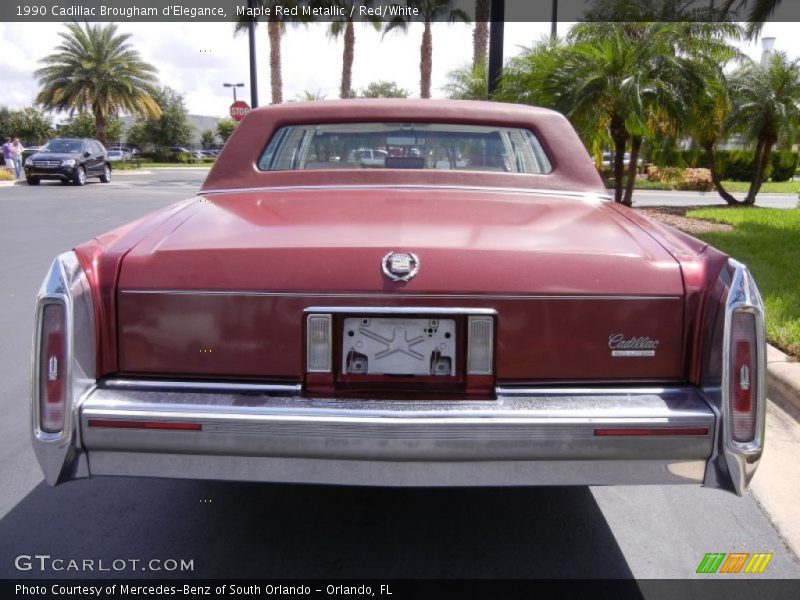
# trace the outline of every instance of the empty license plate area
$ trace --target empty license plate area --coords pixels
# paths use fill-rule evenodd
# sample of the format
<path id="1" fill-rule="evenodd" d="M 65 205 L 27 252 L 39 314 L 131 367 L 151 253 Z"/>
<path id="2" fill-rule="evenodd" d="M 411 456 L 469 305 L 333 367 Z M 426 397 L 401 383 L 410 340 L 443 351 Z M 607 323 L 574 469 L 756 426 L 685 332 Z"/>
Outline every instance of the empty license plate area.
<path id="1" fill-rule="evenodd" d="M 345 317 L 342 324 L 342 353 L 341 374 L 346 375 L 383 375 L 453 377 L 457 371 L 457 324 L 455 319 L 388 317 L 372 316 Z"/>

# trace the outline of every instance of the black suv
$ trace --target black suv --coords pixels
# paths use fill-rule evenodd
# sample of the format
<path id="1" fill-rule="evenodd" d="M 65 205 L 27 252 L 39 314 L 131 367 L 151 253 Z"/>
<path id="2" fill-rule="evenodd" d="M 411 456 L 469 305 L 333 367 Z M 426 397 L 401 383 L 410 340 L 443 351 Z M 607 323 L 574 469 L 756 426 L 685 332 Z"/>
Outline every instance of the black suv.
<path id="1" fill-rule="evenodd" d="M 106 149 L 99 141 L 87 138 L 58 138 L 49 141 L 36 152 L 25 160 L 24 168 L 28 184 L 37 186 L 42 179 L 59 180 L 63 183 L 73 183 L 77 185 L 85 185 L 87 177 L 98 177 L 103 184 L 111 181 L 111 166 L 108 160 Z"/>

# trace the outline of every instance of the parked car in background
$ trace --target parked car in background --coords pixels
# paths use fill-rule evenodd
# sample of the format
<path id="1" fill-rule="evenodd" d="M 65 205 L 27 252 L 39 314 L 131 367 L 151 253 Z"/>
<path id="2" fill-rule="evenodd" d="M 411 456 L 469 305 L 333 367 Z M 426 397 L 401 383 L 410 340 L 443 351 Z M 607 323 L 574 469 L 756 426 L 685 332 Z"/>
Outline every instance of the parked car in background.
<path id="1" fill-rule="evenodd" d="M 350 151 L 348 155 L 348 162 L 356 163 L 362 167 L 384 167 L 386 158 L 389 156 L 388 151 L 368 148 L 360 148 L 355 150 Z"/>
<path id="2" fill-rule="evenodd" d="M 612 201 L 578 135 L 564 116 L 550 110 L 491 102 L 416 100 L 348 100 L 275 105 L 252 110 L 238 125 L 196 196 L 74 247 L 56 258 L 37 296 L 31 405 L 33 446 L 49 484 L 90 476 L 113 475 L 383 486 L 502 486 L 692 484 L 744 493 L 761 457 L 765 429 L 765 338 L 762 300 L 747 267 L 710 246 Z M 344 142 L 355 148 L 399 148 L 369 170 L 350 160 L 331 165 L 316 159 Z M 449 155 L 462 160 L 428 161 L 424 157 Z"/>
<path id="3" fill-rule="evenodd" d="M 22 157 L 23 163 L 24 164 L 25 159 L 34 154 L 42 147 L 40 146 L 28 146 L 30 147 L 25 147 L 25 148 L 22 153 Z"/>
<path id="4" fill-rule="evenodd" d="M 27 158 L 24 163 L 26 179 L 29 185 L 38 185 L 41 180 L 58 180 L 64 183 L 72 183 L 83 186 L 88 178 L 97 177 L 105 184 L 111 181 L 111 167 L 105 147 L 98 140 L 87 138 L 57 138 L 49 141 L 36 152 Z"/>
<path id="5" fill-rule="evenodd" d="M 602 154 L 601 166 L 606 168 L 613 167 L 613 153 L 607 152 Z M 623 164 L 627 166 L 630 164 L 631 158 L 631 154 L 626 152 L 623 156 Z M 644 164 L 644 160 L 641 156 L 637 158 L 637 168 L 642 168 Z"/>
<path id="6" fill-rule="evenodd" d="M 127 151 L 115 149 L 109 149 L 107 153 L 109 162 L 122 161 L 128 161 L 132 159 L 131 153 Z"/>

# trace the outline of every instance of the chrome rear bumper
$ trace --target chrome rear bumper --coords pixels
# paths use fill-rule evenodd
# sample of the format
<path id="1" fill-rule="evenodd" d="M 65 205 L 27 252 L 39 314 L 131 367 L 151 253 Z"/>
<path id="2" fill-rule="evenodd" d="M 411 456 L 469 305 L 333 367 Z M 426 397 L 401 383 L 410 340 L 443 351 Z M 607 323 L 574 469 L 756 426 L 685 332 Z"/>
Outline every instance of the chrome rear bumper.
<path id="1" fill-rule="evenodd" d="M 377 401 L 304 398 L 298 395 L 215 391 L 136 389 L 117 383 L 110 387 L 98 387 L 85 397 L 78 410 L 80 454 L 86 467 L 69 470 L 76 475 L 119 475 L 361 485 L 404 486 L 573 485 L 702 483 L 714 443 L 716 418 L 696 388 L 621 390 L 526 390 L 498 389 L 497 401 Z"/>

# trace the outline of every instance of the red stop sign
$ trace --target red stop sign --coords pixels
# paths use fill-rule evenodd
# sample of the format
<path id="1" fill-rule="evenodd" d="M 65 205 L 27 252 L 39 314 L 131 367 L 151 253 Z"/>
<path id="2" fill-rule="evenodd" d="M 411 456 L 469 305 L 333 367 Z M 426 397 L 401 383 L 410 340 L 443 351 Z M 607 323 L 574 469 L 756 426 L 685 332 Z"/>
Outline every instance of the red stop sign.
<path id="1" fill-rule="evenodd" d="M 240 101 L 233 102 L 230 106 L 230 115 L 234 120 L 238 122 L 242 120 L 246 114 L 250 112 L 251 110 L 250 106 L 244 101 L 238 100 Z"/>

